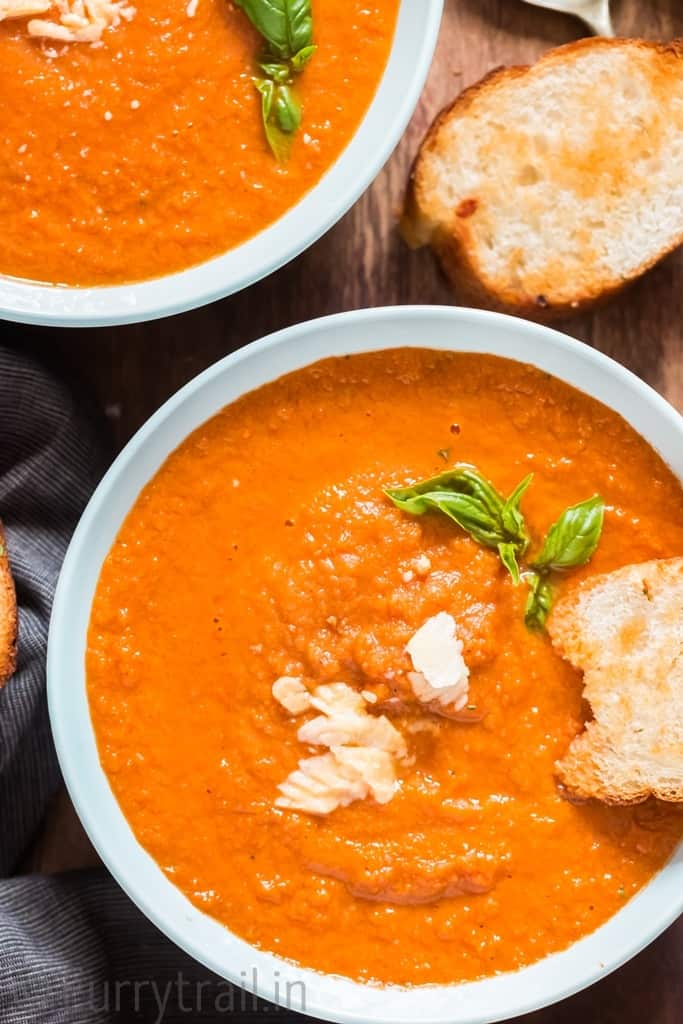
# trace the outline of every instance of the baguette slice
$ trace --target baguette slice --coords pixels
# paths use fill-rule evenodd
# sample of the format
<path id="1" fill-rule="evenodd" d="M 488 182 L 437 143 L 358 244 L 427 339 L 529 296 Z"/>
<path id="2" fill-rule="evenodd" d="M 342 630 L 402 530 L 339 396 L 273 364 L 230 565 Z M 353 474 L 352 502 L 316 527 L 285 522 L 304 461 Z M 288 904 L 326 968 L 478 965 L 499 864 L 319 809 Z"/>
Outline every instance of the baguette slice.
<path id="1" fill-rule="evenodd" d="M 595 798 L 609 804 L 636 804 L 652 795 L 666 801 L 683 802 L 683 557 L 634 565 L 583 582 L 559 600 L 547 624 L 553 644 L 575 667 L 584 671 L 585 697 L 592 707 L 594 718 L 570 745 L 567 755 L 557 763 L 558 779 L 572 797 L 580 799 Z"/>
<path id="2" fill-rule="evenodd" d="M 413 247 L 432 244 L 460 300 L 534 319 L 548 320 L 580 311 L 611 297 L 683 242 L 683 39 L 666 45 L 636 40 L 587 39 L 551 50 L 534 66 L 499 68 L 462 94 L 435 121 L 424 140 L 411 175 L 402 222 L 403 237 Z"/>
<path id="3" fill-rule="evenodd" d="M 5 541 L 4 532 L 0 521 L 0 688 L 14 672 L 16 659 L 17 613 L 15 590 L 10 570 Z"/>

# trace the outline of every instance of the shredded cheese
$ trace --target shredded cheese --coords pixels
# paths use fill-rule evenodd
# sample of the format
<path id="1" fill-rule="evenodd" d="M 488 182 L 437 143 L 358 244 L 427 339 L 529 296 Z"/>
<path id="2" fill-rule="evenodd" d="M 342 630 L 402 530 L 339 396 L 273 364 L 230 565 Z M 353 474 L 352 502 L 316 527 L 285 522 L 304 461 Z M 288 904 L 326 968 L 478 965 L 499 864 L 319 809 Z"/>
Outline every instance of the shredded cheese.
<path id="1" fill-rule="evenodd" d="M 26 30 L 32 38 L 65 43 L 98 43 L 107 29 L 116 29 L 122 22 L 132 20 L 138 10 L 127 0 L 0 0 L 0 21 L 15 19 L 29 19 Z M 185 11 L 187 18 L 194 18 L 198 12 L 199 0 L 187 0 Z M 39 17 L 50 13 L 51 20 Z M 239 486 L 237 479 L 232 485 Z"/>
<path id="2" fill-rule="evenodd" d="M 392 799 L 396 791 L 395 759 L 386 751 L 370 748 L 341 746 L 332 748 L 332 753 L 336 760 L 349 770 L 356 772 L 364 782 L 373 798 L 380 804 L 385 804 Z"/>
<path id="3" fill-rule="evenodd" d="M 444 707 L 451 707 L 456 711 L 462 710 L 467 703 L 469 690 L 469 669 L 462 655 L 463 645 L 456 635 L 456 622 L 450 614 L 441 612 L 427 620 L 406 645 L 406 651 L 410 655 L 414 670 L 407 675 L 416 697 L 423 703 L 435 702 Z"/>
<path id="4" fill-rule="evenodd" d="M 295 716 L 303 713 L 311 708 L 311 697 L 302 680 L 298 677 L 283 676 L 274 682 L 272 686 L 272 694 L 285 710 Z"/>
<path id="5" fill-rule="evenodd" d="M 69 43 L 94 43 L 99 41 L 106 29 L 118 27 L 122 21 L 129 21 L 136 15 L 136 8 L 124 0 L 53 0 L 48 9 L 54 13 L 54 20 L 35 19 L 28 21 L 28 33 L 31 37 Z"/>
<path id="6" fill-rule="evenodd" d="M 372 715 L 367 707 L 378 699 L 372 691 L 358 691 L 350 685 L 340 682 L 321 685 L 309 692 L 300 678 L 282 677 L 273 684 L 273 696 L 294 715 L 313 709 L 321 713 L 304 722 L 297 731 L 297 738 L 302 744 L 328 748 L 327 753 L 300 760 L 297 767 L 278 787 L 281 795 L 274 800 L 277 807 L 321 816 L 371 795 L 380 805 L 391 800 L 397 789 L 396 764 L 410 764 L 405 738 L 385 715 Z M 459 711 L 467 704 L 469 690 L 469 670 L 462 653 L 463 645 L 456 635 L 456 623 L 451 615 L 441 612 L 425 621 L 406 646 L 414 671 L 407 673 L 414 692 L 420 703 Z M 408 726 L 409 731 L 439 731 L 433 724 L 416 722 Z"/>
<path id="7" fill-rule="evenodd" d="M 275 800 L 276 806 L 285 809 L 302 810 L 310 814 L 325 815 L 356 800 L 364 799 L 368 795 L 369 787 L 357 771 L 342 764 L 333 753 L 329 753 L 301 760 L 298 766 L 279 787 L 282 795 Z"/>
<path id="8" fill-rule="evenodd" d="M 32 17 L 46 13 L 52 5 L 52 0 L 0 0 L 0 21 Z"/>
<path id="9" fill-rule="evenodd" d="M 303 724 L 297 732 L 297 740 L 308 745 L 329 747 L 328 753 L 300 760 L 298 766 L 278 788 L 281 794 L 275 801 L 276 806 L 319 815 L 327 814 L 340 807 L 372 795 L 379 804 L 389 802 L 396 790 L 396 759 L 406 759 L 407 750 L 404 738 L 386 716 L 369 715 L 364 695 L 345 683 L 332 683 L 319 686 L 305 696 L 309 706 L 322 713 Z M 284 677 L 273 684 L 273 694 L 285 708 L 299 707 L 301 680 Z"/>
<path id="10" fill-rule="evenodd" d="M 378 749 L 399 757 L 406 755 L 406 747 L 404 739 L 386 716 L 374 716 L 368 713 L 363 696 L 347 684 L 337 683 L 318 687 L 313 693 L 311 704 L 323 713 L 302 725 L 296 735 L 300 742 L 312 745 L 333 747 L 338 746 L 349 746 Z"/>

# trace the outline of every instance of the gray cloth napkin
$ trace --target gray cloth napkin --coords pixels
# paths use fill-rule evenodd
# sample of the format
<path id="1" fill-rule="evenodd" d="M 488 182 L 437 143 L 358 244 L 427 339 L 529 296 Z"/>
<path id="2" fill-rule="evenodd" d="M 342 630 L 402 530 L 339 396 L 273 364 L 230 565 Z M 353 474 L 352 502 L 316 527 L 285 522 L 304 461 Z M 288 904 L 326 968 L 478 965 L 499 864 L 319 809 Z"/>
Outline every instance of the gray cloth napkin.
<path id="1" fill-rule="evenodd" d="M 49 727 L 45 689 L 45 661 L 50 608 L 58 573 L 72 530 L 100 474 L 102 461 L 92 435 L 70 395 L 38 365 L 13 350 L 0 346 L 0 517 L 5 523 L 9 555 L 17 590 L 20 623 L 18 671 L 0 693 L 0 1024 L 104 1024 L 110 1022 L 164 1022 L 254 1020 L 264 1013 L 289 1022 L 299 1016 L 285 1008 L 256 1002 L 250 994 L 229 986 L 186 957 L 151 925 L 104 870 L 73 872 L 59 876 L 19 875 L 20 864 L 35 839 L 50 799 L 60 785 L 60 775 Z"/>

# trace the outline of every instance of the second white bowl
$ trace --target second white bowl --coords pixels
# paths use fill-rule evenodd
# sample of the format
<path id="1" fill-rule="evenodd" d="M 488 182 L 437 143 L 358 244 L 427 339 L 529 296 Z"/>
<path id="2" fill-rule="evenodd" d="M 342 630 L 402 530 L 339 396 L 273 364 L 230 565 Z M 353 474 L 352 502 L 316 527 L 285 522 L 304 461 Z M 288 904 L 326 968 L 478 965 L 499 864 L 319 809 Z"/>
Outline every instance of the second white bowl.
<path id="1" fill-rule="evenodd" d="M 255 986 L 259 995 L 276 1002 L 290 982 L 303 981 L 306 993 L 305 1012 L 327 1020 L 376 1024 L 420 1021 L 425 1024 L 483 1024 L 528 1012 L 557 1001 L 598 980 L 649 944 L 683 909 L 683 847 L 647 886 L 601 927 L 566 950 L 517 972 L 462 985 L 413 988 L 373 987 L 299 968 L 254 948 L 199 911 L 174 886 L 136 840 L 113 795 L 100 763 L 88 707 L 84 663 L 90 610 L 101 565 L 138 494 L 168 456 L 197 427 L 239 396 L 273 379 L 328 356 L 407 346 L 496 354 L 531 363 L 595 397 L 625 417 L 683 480 L 683 420 L 659 395 L 623 367 L 586 346 L 545 327 L 492 313 L 443 307 L 400 307 L 353 312 L 294 326 L 244 348 L 211 367 L 168 401 L 134 437 L 101 482 L 84 514 L 67 553 L 54 604 L 48 655 L 48 691 L 51 721 L 60 762 L 75 808 L 100 856 L 126 892 L 167 936 L 208 968 L 240 985 Z"/>

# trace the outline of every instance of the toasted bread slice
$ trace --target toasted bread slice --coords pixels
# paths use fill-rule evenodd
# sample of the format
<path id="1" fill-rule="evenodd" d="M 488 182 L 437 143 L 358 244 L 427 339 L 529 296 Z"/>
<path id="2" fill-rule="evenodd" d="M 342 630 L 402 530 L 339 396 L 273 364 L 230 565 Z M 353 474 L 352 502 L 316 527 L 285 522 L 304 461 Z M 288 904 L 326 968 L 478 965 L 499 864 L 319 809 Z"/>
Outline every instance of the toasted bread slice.
<path id="1" fill-rule="evenodd" d="M 586 39 L 552 50 L 534 66 L 499 68 L 462 94 L 436 120 L 424 140 L 412 172 L 402 222 L 402 235 L 413 247 L 432 244 L 460 300 L 544 321 L 585 309 L 612 296 L 683 242 L 683 40 L 666 45 L 636 40 Z"/>
<path id="2" fill-rule="evenodd" d="M 16 656 L 17 622 L 17 610 L 14 586 L 10 570 L 3 528 L 0 522 L 0 688 L 14 672 Z"/>
<path id="3" fill-rule="evenodd" d="M 683 801 L 683 557 L 634 565 L 593 578 L 577 586 L 559 600 L 548 622 L 549 633 L 558 650 L 577 668 L 584 670 L 585 696 L 595 716 L 570 746 L 567 754 L 557 765 L 558 779 L 573 798 L 596 798 L 608 804 L 635 804 L 653 796 L 666 801 Z"/>

